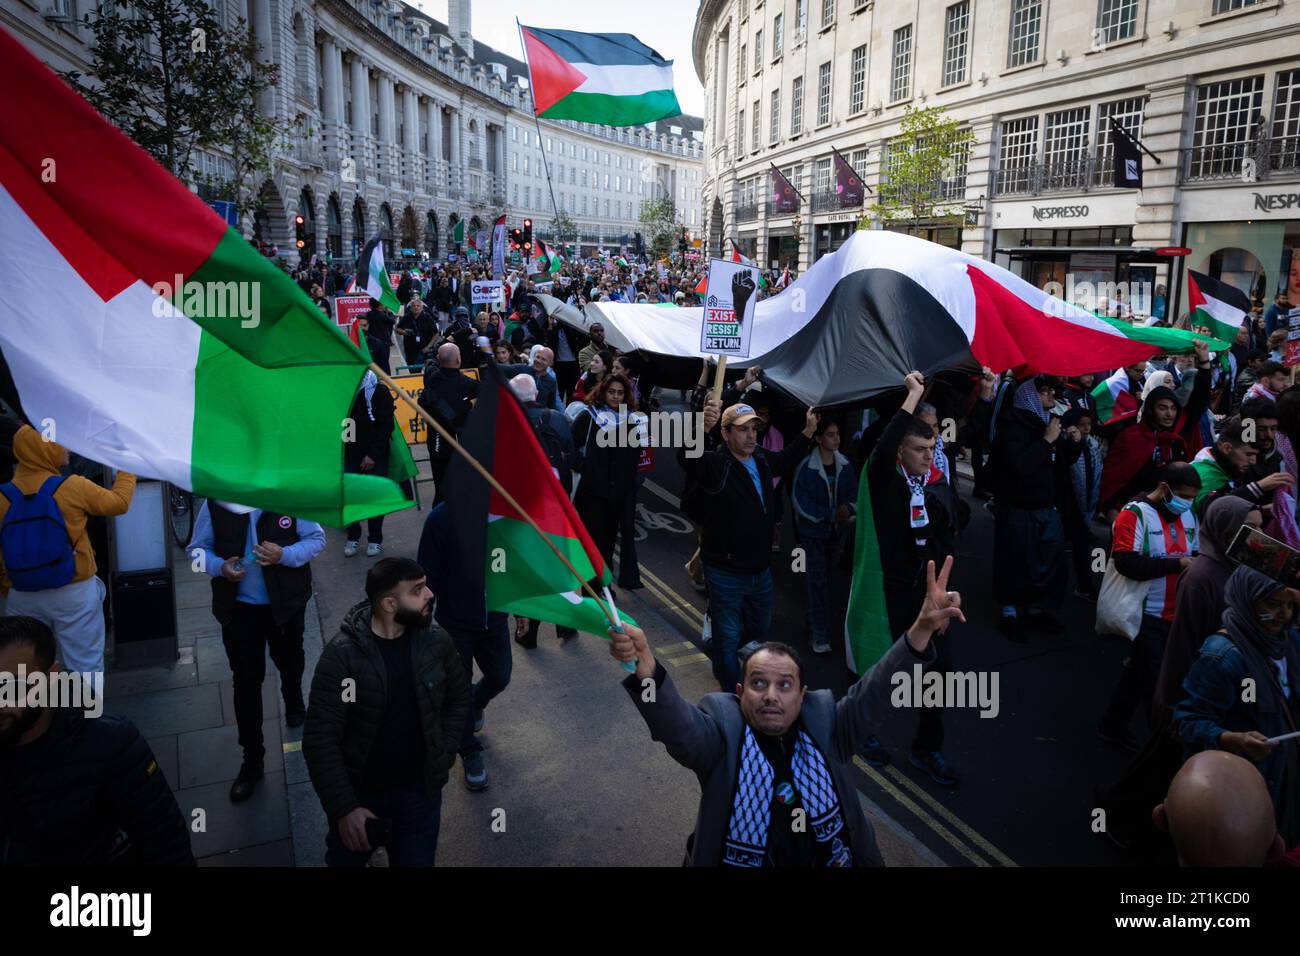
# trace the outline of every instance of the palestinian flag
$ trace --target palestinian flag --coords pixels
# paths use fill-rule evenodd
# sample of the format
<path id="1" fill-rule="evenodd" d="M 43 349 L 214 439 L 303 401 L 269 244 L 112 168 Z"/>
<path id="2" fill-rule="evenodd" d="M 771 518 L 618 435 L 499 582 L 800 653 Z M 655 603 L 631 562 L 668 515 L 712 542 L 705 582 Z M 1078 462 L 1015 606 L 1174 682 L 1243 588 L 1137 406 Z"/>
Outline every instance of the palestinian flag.
<path id="1" fill-rule="evenodd" d="M 762 288 L 767 288 L 768 284 L 755 261 L 741 253 L 733 239 L 732 242 L 733 250 L 731 258 L 732 262 L 744 264 L 756 270 L 759 286 Z"/>
<path id="2" fill-rule="evenodd" d="M 706 273 L 700 280 L 694 289 L 695 294 L 702 296 L 706 294 L 707 290 L 707 284 L 708 278 Z"/>
<path id="3" fill-rule="evenodd" d="M 456 244 L 464 244 L 465 240 L 465 225 L 464 220 L 458 220 L 453 228 L 452 235 L 452 241 Z"/>
<path id="4" fill-rule="evenodd" d="M 403 308 L 391 285 L 383 254 L 383 242 L 378 236 L 366 243 L 357 262 L 356 275 L 357 293 L 366 294 L 396 314 Z"/>
<path id="5" fill-rule="evenodd" d="M 528 523 L 459 455 L 454 455 L 447 474 L 447 499 L 458 503 L 452 517 L 461 551 L 458 559 L 483 570 L 488 608 L 576 629 L 606 637 L 606 620 L 598 604 L 581 591 L 581 584 Z M 477 402 L 459 438 L 464 448 L 493 475 L 583 576 L 597 588 L 611 583 L 611 575 L 535 436 L 524 409 L 494 362 L 483 366 Z"/>
<path id="6" fill-rule="evenodd" d="M 1229 347 L 1234 343 L 1239 330 L 1252 307 L 1248 295 L 1235 287 L 1207 275 L 1188 269 L 1189 306 L 1192 313 L 1191 325 L 1208 327 L 1214 337 Z"/>
<path id="7" fill-rule="evenodd" d="M 1095 386 L 1092 393 L 1097 405 L 1098 423 L 1102 425 L 1108 424 L 1114 420 L 1136 413 L 1139 405 L 1139 397 L 1132 394 L 1128 374 L 1124 368 L 1120 367 L 1112 375 Z"/>
<path id="8" fill-rule="evenodd" d="M 562 264 L 561 258 L 552 251 L 540 237 L 536 242 L 537 247 L 534 260 L 538 267 L 539 271 L 552 275 L 558 272 Z"/>
<path id="9" fill-rule="evenodd" d="M 672 63 L 628 33 L 594 34 L 521 26 L 535 113 L 544 118 L 573 120 L 609 126 L 635 126 L 678 115 L 682 112 L 673 89 Z"/>
<path id="10" fill-rule="evenodd" d="M 615 265 L 622 267 L 628 267 L 628 261 L 621 255 L 614 258 Z"/>
<path id="11" fill-rule="evenodd" d="M 395 483 L 383 477 L 344 473 L 340 423 L 348 416 L 368 360 L 289 277 L 97 112 L 4 30 L 0 32 L 0 235 L 0 266 L 9 280 L 0 304 L 0 343 L 27 413 L 34 422 L 50 421 L 57 441 L 88 458 L 216 499 L 280 512 L 338 527 L 412 505 Z"/>

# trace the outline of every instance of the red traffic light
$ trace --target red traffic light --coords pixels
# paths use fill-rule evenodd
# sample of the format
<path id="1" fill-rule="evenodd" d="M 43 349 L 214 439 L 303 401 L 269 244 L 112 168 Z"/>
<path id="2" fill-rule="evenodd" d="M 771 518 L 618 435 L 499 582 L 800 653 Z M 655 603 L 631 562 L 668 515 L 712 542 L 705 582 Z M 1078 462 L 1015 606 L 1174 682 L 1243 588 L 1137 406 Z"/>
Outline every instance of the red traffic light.
<path id="1" fill-rule="evenodd" d="M 297 248 L 301 249 L 305 247 L 305 242 L 301 239 L 297 239 L 296 244 Z"/>
<path id="2" fill-rule="evenodd" d="M 526 218 L 523 222 L 524 229 L 527 230 L 531 229 L 532 225 L 532 219 Z"/>
<path id="3" fill-rule="evenodd" d="M 297 215 L 295 218 L 295 223 L 297 226 L 301 226 L 305 225 L 305 218 L 301 215 Z"/>

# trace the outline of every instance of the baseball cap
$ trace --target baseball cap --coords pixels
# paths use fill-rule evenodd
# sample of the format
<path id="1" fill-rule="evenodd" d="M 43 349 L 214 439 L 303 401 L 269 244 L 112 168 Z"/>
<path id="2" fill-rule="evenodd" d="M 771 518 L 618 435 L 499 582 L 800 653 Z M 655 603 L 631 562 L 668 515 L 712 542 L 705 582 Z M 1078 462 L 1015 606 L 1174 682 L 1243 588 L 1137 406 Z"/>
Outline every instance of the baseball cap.
<path id="1" fill-rule="evenodd" d="M 744 404 L 737 404 L 728 408 L 723 414 L 721 421 L 722 427 L 730 427 L 734 425 L 742 425 L 752 421 L 758 421 L 759 417 L 751 406 Z"/>

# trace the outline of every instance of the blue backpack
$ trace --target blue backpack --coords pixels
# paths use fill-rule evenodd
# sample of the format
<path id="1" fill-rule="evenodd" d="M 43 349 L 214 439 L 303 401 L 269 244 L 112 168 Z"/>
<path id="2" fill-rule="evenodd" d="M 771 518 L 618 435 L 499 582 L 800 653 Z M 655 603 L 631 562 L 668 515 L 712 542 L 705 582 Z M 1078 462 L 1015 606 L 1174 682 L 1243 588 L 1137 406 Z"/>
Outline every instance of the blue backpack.
<path id="1" fill-rule="evenodd" d="M 53 495 L 65 479 L 61 476 L 51 476 L 31 495 L 24 494 L 11 482 L 0 486 L 0 493 L 8 499 L 10 506 L 0 526 L 0 552 L 13 587 L 19 591 L 38 591 L 62 587 L 71 582 L 75 574 L 75 552 L 69 537 L 66 521 Z"/>

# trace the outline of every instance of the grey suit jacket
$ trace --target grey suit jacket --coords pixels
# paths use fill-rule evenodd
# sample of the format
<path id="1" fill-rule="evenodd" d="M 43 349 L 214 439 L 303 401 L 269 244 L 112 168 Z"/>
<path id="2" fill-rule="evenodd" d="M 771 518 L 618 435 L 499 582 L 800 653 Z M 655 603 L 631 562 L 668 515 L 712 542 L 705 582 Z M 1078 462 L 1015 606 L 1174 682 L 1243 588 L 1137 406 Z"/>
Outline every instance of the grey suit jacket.
<path id="1" fill-rule="evenodd" d="M 708 693 L 697 706 L 685 702 L 665 672 L 651 702 L 643 700 L 643 685 L 634 673 L 622 682 L 652 732 L 653 739 L 663 743 L 674 760 L 695 772 L 702 790 L 696 824 L 693 851 L 688 863 L 695 866 L 720 866 L 722 847 L 733 805 L 744 726 L 738 698 L 732 693 Z M 938 656 L 932 644 L 924 657 L 914 653 L 902 637 L 837 703 L 828 689 L 807 692 L 800 715 L 804 727 L 825 756 L 840 801 L 856 866 L 883 866 L 872 827 L 861 808 L 851 770 L 852 758 L 888 711 L 892 675 L 898 671 L 910 672 L 914 663 L 932 663 Z"/>

